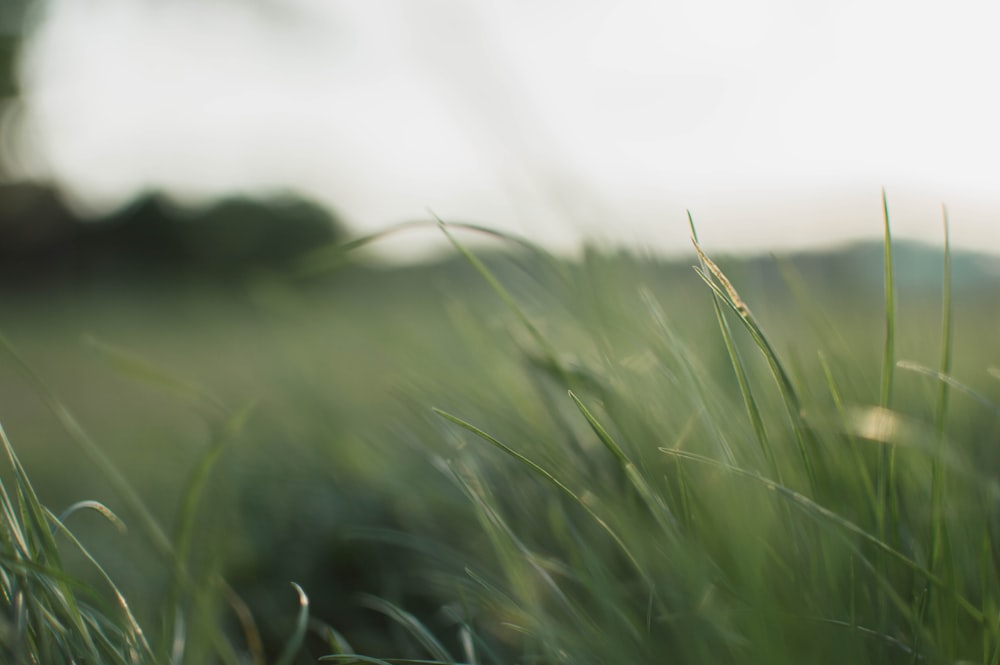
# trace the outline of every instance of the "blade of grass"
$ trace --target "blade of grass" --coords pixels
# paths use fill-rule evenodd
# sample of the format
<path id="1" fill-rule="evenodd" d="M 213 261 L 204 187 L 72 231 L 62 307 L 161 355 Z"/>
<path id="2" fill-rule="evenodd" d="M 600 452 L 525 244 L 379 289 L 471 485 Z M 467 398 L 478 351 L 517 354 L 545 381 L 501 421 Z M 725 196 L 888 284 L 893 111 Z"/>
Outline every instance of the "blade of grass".
<path id="1" fill-rule="evenodd" d="M 573 392 L 569 391 L 569 396 L 575 404 L 600 440 L 614 456 L 629 480 L 649 509 L 661 528 L 664 535 L 672 536 L 676 534 L 678 523 L 670 508 L 663 502 L 662 498 L 654 492 L 644 477 L 622 448 Z"/>
<path id="2" fill-rule="evenodd" d="M 315 634 L 325 641 L 328 647 L 335 652 L 333 655 L 339 655 L 350 654 L 355 651 L 348 640 L 337 630 L 328 624 L 317 619 L 310 620 L 310 627 Z"/>
<path id="3" fill-rule="evenodd" d="M 308 626 L 309 612 L 309 600 L 302 588 L 292 581 L 291 585 L 297 593 L 299 608 L 295 625 L 292 633 L 274 665 L 291 665 L 301 650 Z"/>
<path id="4" fill-rule="evenodd" d="M 613 540 L 635 569 L 652 589 L 652 579 L 619 534 L 584 500 L 551 473 L 530 459 L 486 432 L 462 419 L 435 407 L 432 411 L 443 418 L 464 429 L 516 459 L 568 497 L 585 511 Z"/>
<path id="5" fill-rule="evenodd" d="M 935 379 L 948 385 L 949 389 L 954 389 L 970 397 L 994 414 L 1000 416 L 1000 406 L 983 393 L 976 390 L 952 377 L 913 361 L 907 360 L 900 360 L 897 364 L 898 368 L 918 373 Z"/>
<path id="6" fill-rule="evenodd" d="M 935 427 L 937 438 L 935 453 L 932 459 L 930 521 L 931 519 L 930 570 L 951 578 L 951 567 L 947 561 L 948 526 L 945 517 L 945 477 L 942 459 L 944 453 L 947 413 L 950 394 L 950 382 L 939 381 L 935 412 Z M 949 223 L 947 209 L 942 206 L 944 243 L 943 258 L 941 326 L 941 342 L 939 368 L 939 376 L 949 376 L 951 372 L 953 315 L 952 308 L 952 264 Z M 935 618 L 938 622 L 938 631 L 948 643 L 949 649 L 953 650 L 957 642 L 955 622 L 951 618 L 954 613 L 953 605 L 945 597 Z"/>
<path id="7" fill-rule="evenodd" d="M 889 212 L 886 193 L 883 188 L 882 197 L 884 220 L 884 240 L 883 244 L 884 266 L 885 335 L 880 392 L 880 406 L 887 409 L 891 407 L 894 383 L 895 349 L 895 326 L 896 318 L 894 272 L 891 229 Z"/>
<path id="8" fill-rule="evenodd" d="M 950 242 L 950 230 L 947 209 L 943 207 L 944 256 L 943 261 L 941 329 L 941 343 L 939 369 L 941 376 L 947 376 L 951 375 L 953 318 L 952 303 L 952 258 Z M 935 423 L 939 436 L 943 441 L 949 398 L 949 384 L 943 381 L 939 387 L 935 415 Z"/>
<path id="9" fill-rule="evenodd" d="M 847 434 L 848 440 L 859 476 L 862 480 L 868 500 L 870 506 L 875 507 L 877 500 L 876 489 L 867 465 L 862 457 L 857 440 L 849 426 L 849 419 L 848 412 L 839 389 L 837 385 L 825 354 L 820 350 L 818 357 L 833 401 L 841 423 L 842 430 Z"/>
<path id="10" fill-rule="evenodd" d="M 169 538 L 146 504 L 111 460 L 83 428 L 69 410 L 56 396 L 53 390 L 37 375 L 4 335 L 0 334 L 0 345 L 14 361 L 19 370 L 32 385 L 63 428 L 87 456 L 131 512 L 138 518 L 138 522 L 157 553 L 181 577 L 181 584 L 187 588 L 196 588 Z M 219 628 L 212 636 L 212 642 L 224 651 L 228 646 Z M 240 421 L 239 413 L 230 423 Z M 219 655 L 226 660 L 224 652 L 220 650 Z"/>
<path id="11" fill-rule="evenodd" d="M 707 386 L 704 378 L 707 373 L 703 366 L 697 365 L 697 353 L 690 349 L 676 329 L 671 325 L 664 310 L 648 288 L 642 287 L 639 293 L 665 343 L 665 349 L 679 365 L 688 384 L 696 388 L 697 405 L 694 411 L 699 414 L 709 413 L 709 397 L 714 386 Z M 709 428 L 723 455 L 728 462 L 735 463 L 735 457 L 732 447 L 722 430 L 713 418 L 702 418 L 704 425 Z"/>
<path id="12" fill-rule="evenodd" d="M 403 222 L 354 239 L 346 242 L 323 246 L 308 252 L 296 260 L 293 267 L 298 277 L 310 277 L 341 268 L 345 263 L 345 255 L 378 241 L 408 230 L 424 228 L 440 228 L 440 221 L 435 215 L 433 220 L 419 220 Z M 451 227 L 471 231 L 506 241 L 535 253 L 545 254 L 543 250 L 536 244 L 518 235 L 476 224 L 459 222 L 448 222 Z"/>
<path id="13" fill-rule="evenodd" d="M 556 370 L 566 385 L 571 385 L 569 373 L 562 362 L 556 349 L 534 324 L 507 289 L 503 286 L 492 272 L 478 257 L 459 242 L 449 230 L 449 225 L 442 220 L 438 219 L 439 228 L 459 253 L 463 255 L 466 259 L 485 280 L 524 327 L 542 352 L 547 358 L 549 365 Z"/>
<path id="14" fill-rule="evenodd" d="M 87 560 L 97 572 L 113 594 L 125 621 L 127 628 L 136 648 L 140 649 L 150 661 L 154 660 L 153 652 L 145 637 L 143 630 L 133 615 L 126 599 L 110 576 L 105 570 L 67 527 L 50 511 L 46 511 L 50 522 L 60 534 L 71 542 L 74 546 Z"/>
<path id="15" fill-rule="evenodd" d="M 884 409 L 891 409 L 894 384 L 896 303 L 895 294 L 893 252 L 890 219 L 886 193 L 883 188 L 882 197 L 884 220 L 884 240 L 883 244 L 884 266 L 884 300 L 885 334 L 880 391 L 880 406 Z M 886 540 L 889 535 L 889 520 L 898 525 L 898 498 L 896 494 L 895 464 L 896 456 L 895 447 L 887 446 L 880 450 L 877 478 L 877 484 L 879 500 L 877 518 L 880 539 Z"/>
<path id="16" fill-rule="evenodd" d="M 189 479 L 181 500 L 174 537 L 173 557 L 175 570 L 171 589 L 168 595 L 167 607 L 178 607 L 183 594 L 183 589 L 192 589 L 197 593 L 205 591 L 204 585 L 190 583 L 187 565 L 190 555 L 197 519 L 206 487 L 213 471 L 222 454 L 234 440 L 256 409 L 256 402 L 250 402 L 230 418 L 214 441 L 202 455 Z M 171 612 L 166 615 L 165 635 L 174 635 L 176 615 Z"/>
<path id="17" fill-rule="evenodd" d="M 745 409 L 749 417 L 760 448 L 769 471 L 780 479 L 781 477 L 762 416 L 748 379 L 743 359 L 734 341 L 728 321 L 725 317 L 720 304 L 720 295 L 713 292 L 713 309 L 731 364 L 735 373 Z M 697 234 L 691 213 L 687 211 L 689 224 L 696 249 L 698 248 Z M 699 259 L 703 268 L 699 275 L 704 279 L 706 269 L 708 269 L 707 258 L 699 251 Z"/>
<path id="18" fill-rule="evenodd" d="M 500 513 L 498 503 L 489 493 L 485 485 L 470 467 L 450 463 L 453 478 L 472 502 L 476 513 L 493 547 L 493 551 L 506 574 L 508 582 L 514 585 L 516 590 L 515 597 L 535 612 L 548 613 L 548 602 L 553 601 L 565 610 L 569 621 L 589 633 L 598 632 L 599 626 L 586 612 L 585 608 L 568 597 L 547 568 L 544 559 L 530 550 L 516 533 L 509 521 Z"/>
<path id="19" fill-rule="evenodd" d="M 884 409 L 892 409 L 892 395 L 895 382 L 896 352 L 896 289 L 892 247 L 892 230 L 889 221 L 889 200 L 883 188 L 882 193 L 882 209 L 885 228 L 885 238 L 883 245 L 885 276 L 885 347 L 882 358 L 882 381 L 879 393 L 879 405 Z M 882 447 L 879 459 L 878 487 L 881 503 L 880 534 L 883 539 L 888 537 L 888 527 L 885 514 L 886 509 L 893 524 L 899 525 L 899 500 L 896 489 L 896 446 Z"/>
<path id="20" fill-rule="evenodd" d="M 120 533 L 127 533 L 127 526 L 117 515 L 101 502 L 90 500 L 85 500 L 76 502 L 63 511 L 58 517 L 59 521 L 65 523 L 70 516 L 81 510 L 88 510 L 96 512 L 101 515 L 115 526 Z"/>
<path id="21" fill-rule="evenodd" d="M 356 597 L 361 605 L 385 615 L 407 630 L 436 661 L 451 663 L 455 660 L 448 651 L 426 626 L 411 613 L 386 600 L 370 594 L 360 594 Z"/>
<path id="22" fill-rule="evenodd" d="M 812 439 L 802 420 L 802 406 L 796 390 L 774 349 L 751 313 L 748 307 L 721 269 L 705 254 L 694 235 L 692 239 L 696 251 L 707 271 L 695 269 L 697 273 L 722 302 L 728 306 L 739 318 L 764 356 L 778 385 L 781 396 L 796 439 L 799 453 L 811 489 L 815 490 L 817 483 L 816 473 L 807 441 Z"/>
<path id="23" fill-rule="evenodd" d="M 809 515 L 820 518 L 825 522 L 837 526 L 846 533 L 854 535 L 873 545 L 876 549 L 899 562 L 931 583 L 953 595 L 962 609 L 975 620 L 982 622 L 984 613 L 956 589 L 947 585 L 942 579 L 913 559 L 878 537 L 868 532 L 850 520 L 819 504 L 808 497 L 794 490 L 754 472 L 690 452 L 667 448 L 658 448 L 663 453 L 723 470 L 729 473 L 750 479 L 777 493 Z"/>
<path id="24" fill-rule="evenodd" d="M 17 523 L 26 527 L 24 534 L 25 553 L 33 560 L 48 564 L 61 571 L 62 566 L 54 534 L 49 525 L 49 513 L 39 500 L 32 484 L 13 448 L 4 428 L 0 425 L 0 440 L 6 457 L 15 475 L 15 489 L 18 499 L 20 517 Z M 88 652 L 97 653 L 97 648 L 84 624 L 81 611 L 76 601 L 76 596 L 66 583 L 58 581 L 58 578 L 50 578 L 56 586 L 53 590 L 65 606 L 65 615 L 73 623 L 78 635 L 83 641 Z M 33 542 L 38 546 L 33 548 L 27 544 Z"/>

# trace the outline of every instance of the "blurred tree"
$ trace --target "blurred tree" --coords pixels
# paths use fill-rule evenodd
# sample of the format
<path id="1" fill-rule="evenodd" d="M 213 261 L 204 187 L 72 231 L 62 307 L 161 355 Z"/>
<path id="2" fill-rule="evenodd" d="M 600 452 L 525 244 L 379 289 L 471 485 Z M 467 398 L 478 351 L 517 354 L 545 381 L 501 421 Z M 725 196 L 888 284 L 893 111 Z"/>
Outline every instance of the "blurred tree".
<path id="1" fill-rule="evenodd" d="M 17 65 L 21 47 L 28 29 L 29 19 L 33 12 L 39 10 L 41 0 L 1 0 L 0 5 L 0 132 L 9 131 L 9 124 L 4 121 L 16 103 L 20 92 Z M 6 179 L 8 175 L 8 150 L 0 150 L 0 178 Z M 6 145 L 10 138 L 0 134 L 0 145 Z"/>
<path id="2" fill-rule="evenodd" d="M 279 268 L 310 249 L 341 240 L 345 232 L 340 220 L 327 209 L 292 194 L 248 198 L 231 196 L 201 209 L 183 209 L 161 193 L 140 193 L 126 206 L 88 224 L 64 203 L 57 184 L 20 181 L 24 170 L 17 167 L 16 131 L 22 93 L 20 59 L 23 48 L 47 10 L 56 8 L 54 0 L 0 0 L 0 275 L 36 279 L 44 276 L 49 280 L 118 271 L 135 275 L 181 271 L 231 275 L 258 268 Z M 292 0 L 231 0 L 244 9 L 248 4 L 272 18 L 305 19 Z"/>
<path id="3" fill-rule="evenodd" d="M 31 0 L 5 0 L 0 5 L 0 99 L 7 100 L 16 97 L 18 88 L 15 63 L 27 22 L 28 10 Z"/>
<path id="4" fill-rule="evenodd" d="M 245 268 L 255 265 L 278 264 L 291 260 L 306 251 L 342 239 L 343 231 L 339 222 L 328 211 L 309 201 L 287 194 L 263 199 L 236 197 L 222 199 L 206 210 L 199 211 L 195 224 L 187 224 L 188 231 L 185 235 L 193 260 L 200 264 L 226 270 Z"/>

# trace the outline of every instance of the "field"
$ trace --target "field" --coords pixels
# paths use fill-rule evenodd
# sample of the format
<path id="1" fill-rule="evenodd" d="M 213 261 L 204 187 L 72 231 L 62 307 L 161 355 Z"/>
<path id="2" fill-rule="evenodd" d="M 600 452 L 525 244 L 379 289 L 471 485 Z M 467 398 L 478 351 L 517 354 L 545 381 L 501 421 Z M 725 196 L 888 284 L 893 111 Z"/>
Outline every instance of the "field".
<path id="1" fill-rule="evenodd" d="M 16 457 L 5 471 L 0 652 L 10 662 L 306 663 L 310 662 L 599 663 L 1000 663 L 1000 545 L 998 487 L 1000 274 L 995 258 L 904 244 L 862 245 L 828 253 L 739 260 L 706 253 L 675 261 L 589 248 L 579 260 L 557 259 L 515 242 L 468 250 L 469 229 L 450 228 L 455 252 L 432 264 L 400 268 L 374 268 L 360 252 L 303 261 L 287 273 L 267 272 L 227 281 L 96 278 L 3 293 L 0 326 L 7 348 L 0 356 L 0 418 Z"/>

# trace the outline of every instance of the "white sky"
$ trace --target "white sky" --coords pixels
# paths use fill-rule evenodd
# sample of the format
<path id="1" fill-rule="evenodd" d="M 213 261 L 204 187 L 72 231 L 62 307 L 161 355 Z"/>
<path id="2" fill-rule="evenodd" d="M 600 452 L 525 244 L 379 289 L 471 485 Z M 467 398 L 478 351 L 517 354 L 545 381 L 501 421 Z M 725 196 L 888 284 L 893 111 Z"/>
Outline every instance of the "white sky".
<path id="1" fill-rule="evenodd" d="M 1000 251 L 1000 38 L 1000 4 L 990 1 L 819 0 L 275 0 L 253 3 L 218 0 L 55 0 L 27 62 L 27 116 L 34 153 L 30 170 L 59 177 L 83 206 L 100 209 L 119 204 L 143 187 L 159 187 L 189 198 L 288 186 L 331 205 L 357 233 L 427 216 L 428 207 L 445 219 L 473 221 L 511 230 L 556 247 L 569 247 L 582 234 L 611 242 L 687 251 L 686 209 L 691 209 L 707 246 L 720 250 L 777 249 L 880 235 L 882 185 L 887 188 L 896 234 L 940 242 L 941 204 L 948 203 L 955 244 Z M 392 249 L 415 247 L 438 237 L 431 231 L 405 235 Z"/>

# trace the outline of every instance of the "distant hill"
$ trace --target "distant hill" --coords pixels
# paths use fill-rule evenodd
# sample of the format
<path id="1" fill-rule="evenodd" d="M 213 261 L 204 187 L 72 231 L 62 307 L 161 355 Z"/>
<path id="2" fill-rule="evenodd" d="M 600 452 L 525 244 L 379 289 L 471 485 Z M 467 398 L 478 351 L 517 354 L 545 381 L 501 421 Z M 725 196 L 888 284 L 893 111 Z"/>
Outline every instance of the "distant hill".
<path id="1" fill-rule="evenodd" d="M 28 285 L 55 286 L 83 281 L 126 278 L 134 281 L 188 278 L 233 279 L 263 269 L 279 273 L 309 251 L 346 240 L 346 229 L 330 212 L 309 201 L 287 195 L 262 198 L 227 198 L 202 208 L 183 208 L 158 192 L 142 195 L 121 209 L 98 219 L 80 219 L 63 203 L 57 191 L 44 186 L 23 183 L 0 185 L 0 288 L 10 289 Z M 866 289 L 882 287 L 884 251 L 880 242 L 868 242 L 826 251 L 799 252 L 775 257 L 715 256 L 716 260 L 735 276 L 745 276 L 753 290 L 783 288 L 785 279 L 779 263 L 785 261 L 810 284 Z M 897 283 L 902 288 L 941 288 L 943 259 L 941 248 L 900 240 L 893 245 Z M 691 277 L 695 257 L 668 260 L 624 251 L 590 248 L 583 259 L 617 265 L 621 274 L 661 280 Z M 365 269 L 364 280 L 410 280 L 423 285 L 426 278 L 465 283 L 471 275 L 466 260 L 455 254 L 417 265 Z M 955 289 L 1000 286 L 1000 257 L 958 250 L 953 254 L 952 275 Z M 507 252 L 496 250 L 477 250 L 477 254 L 514 282 L 526 275 L 545 273 L 547 260 L 522 250 Z M 334 269 L 329 276 L 348 278 Z"/>

